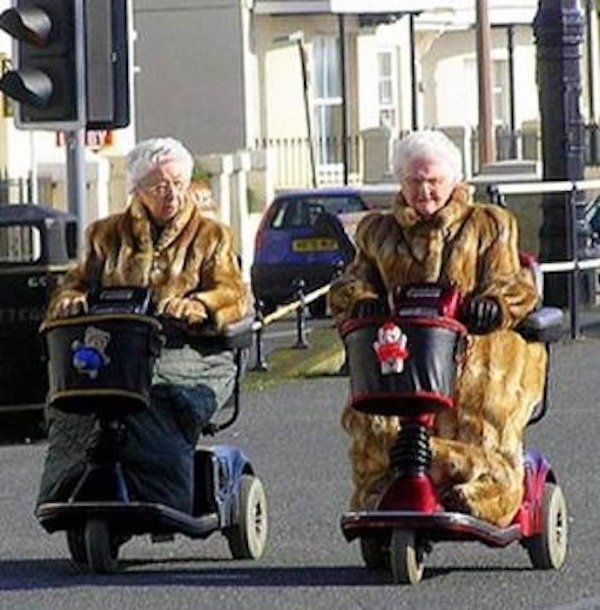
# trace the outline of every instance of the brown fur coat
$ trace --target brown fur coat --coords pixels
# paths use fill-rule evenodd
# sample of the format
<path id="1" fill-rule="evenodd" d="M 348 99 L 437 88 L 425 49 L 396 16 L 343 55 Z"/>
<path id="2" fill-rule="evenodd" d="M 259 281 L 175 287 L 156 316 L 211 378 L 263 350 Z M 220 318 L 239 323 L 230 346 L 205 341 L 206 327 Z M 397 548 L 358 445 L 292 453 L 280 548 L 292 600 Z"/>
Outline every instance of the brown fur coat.
<path id="1" fill-rule="evenodd" d="M 188 196 L 177 214 L 154 240 L 151 221 L 145 207 L 135 196 L 125 211 L 94 222 L 86 231 L 86 258 L 69 273 L 50 301 L 47 318 L 55 317 L 54 307 L 59 298 L 87 293 L 95 280 L 104 286 L 140 286 L 153 288 L 155 303 L 159 304 L 169 298 L 186 296 L 202 301 L 218 328 L 239 319 L 247 312 L 248 304 L 247 291 L 244 285 L 234 251 L 231 232 L 227 227 L 202 215 L 200 207 Z"/>
<path id="2" fill-rule="evenodd" d="M 399 284 L 442 281 L 454 284 L 465 294 L 495 297 L 502 311 L 502 328 L 489 334 L 469 337 L 465 361 L 458 377 L 456 395 L 457 409 L 442 413 L 437 419 L 431 442 L 433 457 L 431 475 L 448 509 L 462 510 L 499 525 L 509 524 L 521 503 L 523 491 L 523 434 L 526 423 L 536 403 L 541 399 L 544 381 L 546 353 L 543 345 L 527 343 L 511 329 L 535 306 L 538 298 L 532 277 L 520 267 L 517 246 L 517 222 L 510 212 L 495 206 L 472 204 L 466 185 L 458 185 L 447 204 L 431 219 L 423 219 L 398 196 L 392 214 L 372 213 L 361 221 L 356 234 L 357 256 L 330 292 L 330 307 L 337 322 L 347 318 L 358 300 L 371 297 L 386 299 Z M 347 407 L 341 420 L 351 437 L 350 457 L 353 469 L 354 494 L 350 504 L 354 509 L 368 506 L 389 477 L 388 451 L 397 433 L 397 419 L 363 415 Z"/>

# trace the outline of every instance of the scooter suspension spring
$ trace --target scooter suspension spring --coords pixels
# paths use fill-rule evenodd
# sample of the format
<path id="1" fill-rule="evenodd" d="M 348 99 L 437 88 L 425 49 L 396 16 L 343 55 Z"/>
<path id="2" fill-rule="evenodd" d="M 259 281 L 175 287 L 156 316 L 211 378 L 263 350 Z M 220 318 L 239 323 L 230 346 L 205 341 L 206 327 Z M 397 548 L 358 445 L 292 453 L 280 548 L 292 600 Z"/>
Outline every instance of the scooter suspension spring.
<path id="1" fill-rule="evenodd" d="M 419 474 L 427 471 L 431 462 L 431 452 L 429 442 L 429 431 L 426 426 L 414 423 L 408 423 L 402 425 L 397 439 L 390 452 L 390 459 L 392 467 L 395 473 L 400 474 Z"/>

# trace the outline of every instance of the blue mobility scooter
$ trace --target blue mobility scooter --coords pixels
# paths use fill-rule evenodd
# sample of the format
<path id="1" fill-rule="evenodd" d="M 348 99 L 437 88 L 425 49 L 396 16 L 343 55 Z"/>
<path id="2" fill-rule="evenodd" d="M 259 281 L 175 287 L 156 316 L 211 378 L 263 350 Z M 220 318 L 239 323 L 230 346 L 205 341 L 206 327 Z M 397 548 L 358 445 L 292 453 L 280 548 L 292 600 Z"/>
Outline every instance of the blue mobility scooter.
<path id="1" fill-rule="evenodd" d="M 219 334 L 206 329 L 192 335 L 183 324 L 150 316 L 150 290 L 138 288 L 101 289 L 92 300 L 87 315 L 45 323 L 41 329 L 47 353 L 49 376 L 48 404 L 62 413 L 93 417 L 95 441 L 86 448 L 83 470 L 60 498 L 41 502 L 36 509 L 37 519 L 48 533 L 65 530 L 69 551 L 76 566 L 99 574 L 117 571 L 119 547 L 134 535 L 151 534 L 155 541 L 172 539 L 177 532 L 193 538 L 205 538 L 218 530 L 226 537 L 233 559 L 257 559 L 263 554 L 267 538 L 267 503 L 264 487 L 245 454 L 233 445 L 197 446 L 191 460 L 191 511 L 179 510 L 165 503 L 145 500 L 131 484 L 133 475 L 123 461 L 122 452 L 127 436 L 127 419 L 148 408 L 153 365 L 168 337 L 213 347 L 233 350 L 237 371 L 233 395 L 226 407 L 232 411 L 225 421 L 210 422 L 202 433 L 213 434 L 233 424 L 239 413 L 240 381 L 248 348 L 252 339 L 251 318 L 234 324 Z"/>
<path id="2" fill-rule="evenodd" d="M 399 294 L 392 315 L 347 320 L 341 330 L 347 353 L 351 387 L 350 405 L 362 413 L 400 417 L 401 429 L 389 453 L 393 479 L 378 498 L 373 509 L 344 513 L 341 523 L 346 540 L 359 539 L 363 560 L 368 569 L 390 569 L 394 583 L 417 584 L 423 576 L 426 554 L 431 551 L 433 542 L 451 540 L 478 541 L 492 547 L 503 547 L 518 541 L 526 550 L 535 569 L 559 569 L 565 561 L 567 549 L 567 504 L 549 461 L 540 452 L 530 449 L 524 455 L 524 495 L 522 503 L 511 524 L 506 527 L 499 527 L 464 513 L 446 509 L 429 475 L 431 460 L 429 437 L 433 430 L 436 413 L 456 407 L 453 398 L 458 361 L 464 348 L 465 327 L 461 322 L 461 297 L 453 288 L 434 285 L 409 286 Z M 517 329 L 526 340 L 546 343 L 550 357 L 552 343 L 558 340 L 562 332 L 562 311 L 556 308 L 544 307 L 529 315 Z M 530 424 L 542 418 L 546 411 L 548 398 L 545 390 L 543 400 L 530 420 Z"/>

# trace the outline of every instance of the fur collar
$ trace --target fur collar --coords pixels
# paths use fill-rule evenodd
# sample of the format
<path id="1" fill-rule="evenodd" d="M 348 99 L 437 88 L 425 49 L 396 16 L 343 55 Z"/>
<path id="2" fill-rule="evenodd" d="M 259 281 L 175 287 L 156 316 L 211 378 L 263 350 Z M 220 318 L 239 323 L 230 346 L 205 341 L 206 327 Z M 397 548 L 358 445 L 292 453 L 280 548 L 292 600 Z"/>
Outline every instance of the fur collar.
<path id="1" fill-rule="evenodd" d="M 412 257 L 421 265 L 423 281 L 432 282 L 438 282 L 443 272 L 444 258 L 444 251 L 447 246 L 455 237 L 474 208 L 467 185 L 462 183 L 455 187 L 448 202 L 432 218 L 426 219 L 422 218 L 414 209 L 407 205 L 401 193 L 397 197 L 394 207 L 394 216 L 401 228 L 406 246 Z"/>
<path id="2" fill-rule="evenodd" d="M 435 230 L 440 231 L 446 239 L 451 238 L 462 224 L 465 218 L 472 211 L 473 207 L 468 184 L 459 183 L 452 192 L 449 201 L 431 219 L 424 219 L 412 208 L 408 206 L 402 194 L 399 193 L 394 203 L 393 210 L 396 220 L 405 232 L 410 233 L 414 230 L 418 232 Z"/>
<path id="3" fill-rule="evenodd" d="M 134 196 L 131 203 L 128 211 L 132 221 L 132 232 L 142 252 L 161 251 L 165 249 L 173 243 L 188 223 L 194 211 L 196 205 L 192 199 L 186 196 L 181 208 L 174 217 L 163 229 L 158 238 L 157 242 L 153 245 L 152 234 L 152 222 L 147 210 L 140 200 Z"/>

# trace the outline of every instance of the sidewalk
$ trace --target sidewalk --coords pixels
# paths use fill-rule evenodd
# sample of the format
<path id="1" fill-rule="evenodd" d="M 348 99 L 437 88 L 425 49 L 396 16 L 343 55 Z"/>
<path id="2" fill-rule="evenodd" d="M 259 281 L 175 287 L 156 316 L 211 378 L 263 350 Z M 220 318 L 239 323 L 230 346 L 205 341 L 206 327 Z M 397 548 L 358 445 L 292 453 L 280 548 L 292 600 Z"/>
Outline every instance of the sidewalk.
<path id="1" fill-rule="evenodd" d="M 332 328 L 322 328 L 311 331 L 309 341 L 309 347 L 305 349 L 299 349 L 291 347 L 281 348 L 271 352 L 266 362 L 268 371 L 253 371 L 252 368 L 255 364 L 255 355 L 252 349 L 250 364 L 244 380 L 244 388 L 248 390 L 260 390 L 285 380 L 298 379 L 321 376 L 337 375 L 344 361 L 344 352 L 343 345 L 336 330 Z"/>

